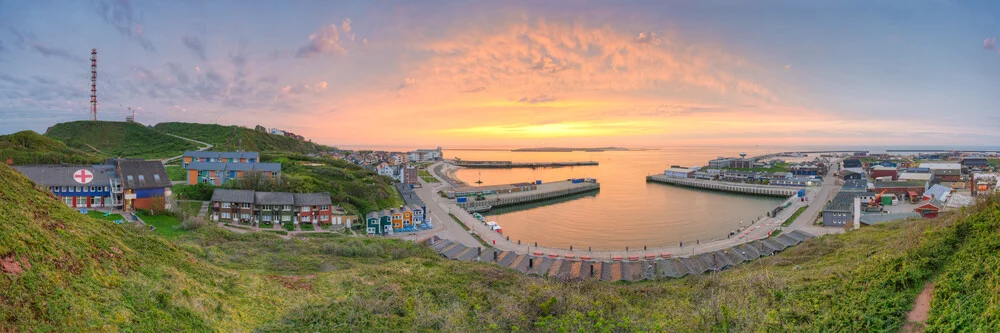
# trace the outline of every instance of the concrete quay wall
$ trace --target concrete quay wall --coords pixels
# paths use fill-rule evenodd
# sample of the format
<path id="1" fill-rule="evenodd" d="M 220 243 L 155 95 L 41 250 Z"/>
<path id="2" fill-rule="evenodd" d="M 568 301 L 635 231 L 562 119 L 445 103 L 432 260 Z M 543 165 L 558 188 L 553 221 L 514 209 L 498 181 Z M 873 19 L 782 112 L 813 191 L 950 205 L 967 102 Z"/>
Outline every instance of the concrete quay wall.
<path id="1" fill-rule="evenodd" d="M 645 178 L 649 181 L 674 185 L 720 191 L 758 195 L 785 197 L 793 196 L 798 192 L 799 188 L 790 188 L 786 187 L 740 184 L 706 180 L 683 178 L 674 178 L 663 175 L 652 175 Z"/>
<path id="2" fill-rule="evenodd" d="M 570 188 L 546 191 L 544 190 L 539 190 L 528 192 L 520 192 L 515 195 L 502 195 L 495 198 L 489 198 L 485 200 L 465 202 L 456 204 L 463 209 L 473 206 L 479 206 L 488 205 L 495 208 L 526 203 L 550 199 L 599 189 L 601 184 L 592 182 L 576 183 Z"/>

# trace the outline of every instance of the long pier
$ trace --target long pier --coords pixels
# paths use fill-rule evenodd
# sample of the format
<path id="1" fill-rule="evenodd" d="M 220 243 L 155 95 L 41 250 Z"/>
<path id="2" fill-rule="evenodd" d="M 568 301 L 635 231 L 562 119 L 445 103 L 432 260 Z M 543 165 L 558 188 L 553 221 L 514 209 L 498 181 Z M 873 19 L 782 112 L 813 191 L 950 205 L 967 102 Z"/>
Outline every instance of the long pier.
<path id="1" fill-rule="evenodd" d="M 556 167 L 585 166 L 595 166 L 600 164 L 596 161 L 561 162 L 522 162 L 500 161 L 472 161 L 459 160 L 455 161 L 448 161 L 453 165 L 470 168 L 533 168 Z"/>
<path id="2" fill-rule="evenodd" d="M 600 184 L 595 181 L 591 182 L 573 183 L 569 181 L 561 181 L 538 185 L 537 189 L 529 191 L 492 195 L 488 196 L 483 200 L 475 200 L 456 204 L 463 209 L 487 205 L 496 208 L 561 197 L 584 192 L 592 191 L 600 189 Z"/>
<path id="3" fill-rule="evenodd" d="M 788 197 L 794 195 L 798 192 L 798 188 L 792 188 L 773 186 L 742 184 L 685 178 L 678 178 L 668 177 L 664 175 L 651 175 L 646 177 L 647 182 L 656 182 L 680 186 L 697 188 L 728 192 L 783 197 Z"/>

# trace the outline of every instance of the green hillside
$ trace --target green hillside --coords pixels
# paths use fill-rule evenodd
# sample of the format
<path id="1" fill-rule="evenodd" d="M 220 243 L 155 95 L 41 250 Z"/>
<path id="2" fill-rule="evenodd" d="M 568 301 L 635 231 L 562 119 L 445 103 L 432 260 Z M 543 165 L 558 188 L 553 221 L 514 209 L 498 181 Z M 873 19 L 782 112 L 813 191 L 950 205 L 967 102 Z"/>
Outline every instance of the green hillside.
<path id="1" fill-rule="evenodd" d="M 237 126 L 227 126 L 211 124 L 185 123 L 179 122 L 170 122 L 155 124 L 154 129 L 211 144 L 215 146 L 212 150 L 223 151 L 236 150 L 238 145 L 245 151 L 274 152 L 314 153 L 323 150 L 328 150 L 332 148 L 288 137 L 280 136 Z"/>
<path id="2" fill-rule="evenodd" d="M 45 135 L 62 141 L 70 147 L 88 151 L 98 150 L 102 154 L 112 156 L 144 158 L 151 159 L 171 157 L 181 155 L 184 151 L 197 149 L 198 145 L 192 142 L 164 134 L 138 123 L 99 121 L 77 121 L 57 124 L 47 130 Z"/>
<path id="3" fill-rule="evenodd" d="M 10 157 L 15 164 L 53 164 L 57 163 L 78 164 L 86 164 L 97 163 L 103 160 L 103 156 L 89 151 L 85 151 L 68 147 L 63 142 L 41 135 L 29 130 L 6 135 L 0 135 L 0 162 L 4 162 Z"/>
<path id="4" fill-rule="evenodd" d="M 994 332 L 1000 330 L 997 295 L 1000 276 L 997 253 L 1000 248 L 1000 200 L 993 197 L 973 208 L 934 219 L 885 224 L 841 235 L 815 238 L 780 254 L 740 266 L 732 270 L 674 280 L 614 284 L 597 281 L 561 281 L 524 275 L 492 264 L 444 260 L 426 248 L 408 242 L 331 234 L 286 240 L 269 233 L 239 234 L 208 226 L 167 241 L 140 228 L 89 218 L 63 206 L 7 167 L 0 165 L 0 250 L 0 326 L 9 331 L 204 331 L 321 332 L 446 331 L 505 332 L 520 331 L 777 332 L 895 332 L 902 326 L 915 297 L 928 279 L 938 284 L 930 310 L 929 331 L 973 331 Z"/>

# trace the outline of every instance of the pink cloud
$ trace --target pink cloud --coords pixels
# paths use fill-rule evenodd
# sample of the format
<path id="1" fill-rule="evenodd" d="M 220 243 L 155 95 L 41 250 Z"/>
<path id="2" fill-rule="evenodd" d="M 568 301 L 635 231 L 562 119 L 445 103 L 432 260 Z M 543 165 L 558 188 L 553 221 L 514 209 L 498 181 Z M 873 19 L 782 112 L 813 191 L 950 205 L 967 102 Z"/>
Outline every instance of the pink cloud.
<path id="1" fill-rule="evenodd" d="M 983 43 L 983 46 L 985 50 L 993 50 L 995 46 L 996 40 L 996 38 L 986 38 Z"/>
<path id="2" fill-rule="evenodd" d="M 319 55 L 325 55 L 344 54 L 348 53 L 348 48 L 355 42 L 356 36 L 352 31 L 351 23 L 351 19 L 345 19 L 340 25 L 332 24 L 322 27 L 316 32 L 309 36 L 309 42 L 298 49 L 295 54 L 296 57 L 307 58 Z M 364 43 L 368 43 L 365 38 Z"/>

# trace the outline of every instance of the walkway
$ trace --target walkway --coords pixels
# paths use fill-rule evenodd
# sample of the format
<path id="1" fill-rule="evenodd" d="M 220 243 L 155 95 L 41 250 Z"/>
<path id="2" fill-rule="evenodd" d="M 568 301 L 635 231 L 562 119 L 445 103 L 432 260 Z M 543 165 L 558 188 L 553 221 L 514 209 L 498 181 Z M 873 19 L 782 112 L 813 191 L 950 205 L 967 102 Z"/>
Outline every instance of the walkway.
<path id="1" fill-rule="evenodd" d="M 486 247 L 470 247 L 444 239 L 432 237 L 422 242 L 447 258 L 462 261 L 486 261 L 524 273 L 568 280 L 598 279 L 611 282 L 623 280 L 628 281 L 651 280 L 666 278 L 677 278 L 692 274 L 701 274 L 712 271 L 719 271 L 736 266 L 741 263 L 772 255 L 813 237 L 799 230 L 778 236 L 694 256 L 678 258 L 666 254 L 656 255 L 634 256 L 616 259 L 612 261 L 594 260 L 589 256 L 578 257 L 567 255 L 562 257 L 552 254 L 537 252 L 530 254 L 523 254 L 511 251 L 503 251 Z"/>
<path id="2" fill-rule="evenodd" d="M 197 151 L 202 151 L 213 148 L 213 145 L 207 143 L 176 135 L 169 133 L 164 133 L 164 134 L 178 138 L 193 142 L 202 145 Z M 165 164 L 169 163 L 171 161 L 179 159 L 183 157 L 183 155 L 179 155 L 162 160 L 162 163 Z"/>

